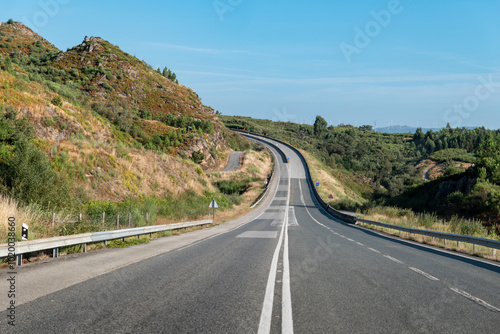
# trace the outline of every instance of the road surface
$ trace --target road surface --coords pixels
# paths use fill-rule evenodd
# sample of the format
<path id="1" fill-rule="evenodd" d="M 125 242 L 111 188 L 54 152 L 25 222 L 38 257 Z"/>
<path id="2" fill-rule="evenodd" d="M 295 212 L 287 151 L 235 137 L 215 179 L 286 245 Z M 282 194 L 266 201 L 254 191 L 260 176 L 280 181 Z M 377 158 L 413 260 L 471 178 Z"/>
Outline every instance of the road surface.
<path id="1" fill-rule="evenodd" d="M 241 156 L 243 153 L 244 152 L 234 151 L 236 152 L 231 152 L 228 159 L 228 162 L 224 170 L 222 170 L 222 172 L 226 172 L 238 170 L 240 167 Z"/>
<path id="2" fill-rule="evenodd" d="M 61 260 L 18 268 L 18 295 L 33 295 L 16 308 L 16 332 L 6 325 L 7 311 L 2 312 L 0 332 L 21 333 L 332 333 L 496 333 L 500 325 L 500 265 L 397 239 L 334 220 L 318 207 L 307 182 L 304 167 L 295 153 L 284 145 L 265 139 L 276 158 L 276 168 L 269 195 L 252 215 L 216 228 L 194 232 L 194 238 L 184 234 L 182 243 L 174 237 L 113 253 L 117 259 L 130 252 L 131 262 L 112 267 L 109 255 L 105 264 L 109 269 L 78 280 L 66 273 L 72 269 L 81 272 L 81 259 L 95 259 L 95 266 L 99 266 L 105 252 L 96 252 Z M 56 291 L 53 280 L 60 280 L 65 287 Z M 132 253 L 150 253 L 142 259 L 133 258 Z M 5 298 L 8 287 L 2 283 L 0 287 Z M 0 277 L 2 282 L 9 278 L 3 270 Z M 45 285 L 53 288 L 37 293 Z M 86 269 L 93 272 L 91 261 Z"/>

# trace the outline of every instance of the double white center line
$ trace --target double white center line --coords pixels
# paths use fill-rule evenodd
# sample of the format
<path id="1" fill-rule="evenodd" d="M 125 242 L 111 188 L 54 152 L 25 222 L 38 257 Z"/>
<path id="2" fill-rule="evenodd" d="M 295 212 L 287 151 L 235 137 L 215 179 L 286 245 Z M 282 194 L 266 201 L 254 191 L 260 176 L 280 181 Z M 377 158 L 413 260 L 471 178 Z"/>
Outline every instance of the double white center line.
<path id="1" fill-rule="evenodd" d="M 290 168 L 287 164 L 288 172 L 288 194 L 283 224 L 277 246 L 274 253 L 267 283 L 265 296 L 260 318 L 258 332 L 260 334 L 266 334 L 270 333 L 272 318 L 274 292 L 279 255 L 281 247 L 284 240 L 283 263 L 282 294 L 282 333 L 293 334 L 293 323 L 291 297 L 290 284 L 289 258 L 288 245 L 288 217 L 290 201 L 290 188 L 291 184 L 290 175 Z"/>

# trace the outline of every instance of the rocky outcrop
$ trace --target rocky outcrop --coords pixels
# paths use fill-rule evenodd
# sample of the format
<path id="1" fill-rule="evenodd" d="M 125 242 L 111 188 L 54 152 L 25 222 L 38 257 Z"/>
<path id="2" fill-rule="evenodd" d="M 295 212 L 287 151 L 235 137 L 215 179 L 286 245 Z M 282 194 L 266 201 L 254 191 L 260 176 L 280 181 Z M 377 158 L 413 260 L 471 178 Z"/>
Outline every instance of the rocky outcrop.
<path id="1" fill-rule="evenodd" d="M 439 188 L 435 196 L 435 199 L 442 199 L 455 192 L 458 191 L 462 192 L 464 194 L 469 194 L 472 189 L 477 182 L 477 178 L 474 178 L 469 175 L 466 175 L 461 178 L 457 180 L 453 180 L 445 181 L 439 184 Z"/>

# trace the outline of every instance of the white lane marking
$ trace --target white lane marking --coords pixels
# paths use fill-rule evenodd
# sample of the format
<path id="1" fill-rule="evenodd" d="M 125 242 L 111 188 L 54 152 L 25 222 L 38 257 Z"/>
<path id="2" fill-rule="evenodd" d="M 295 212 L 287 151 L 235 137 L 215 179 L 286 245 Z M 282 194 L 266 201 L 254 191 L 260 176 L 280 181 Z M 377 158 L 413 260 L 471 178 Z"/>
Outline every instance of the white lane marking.
<path id="1" fill-rule="evenodd" d="M 299 226 L 298 221 L 297 221 L 294 209 L 294 206 L 290 206 L 289 208 L 288 221 L 288 226 Z"/>
<path id="2" fill-rule="evenodd" d="M 274 292 L 276 278 L 278 258 L 283 239 L 285 224 L 283 224 L 281 230 L 278 242 L 272 259 L 271 266 L 266 287 L 266 291 L 260 318 L 258 332 L 260 334 L 266 334 L 270 333 L 270 329 L 271 325 L 273 304 Z"/>
<path id="3" fill-rule="evenodd" d="M 458 294 L 484 307 L 491 311 L 496 312 L 500 312 L 500 309 L 488 303 L 483 300 L 476 297 L 470 294 L 465 291 L 455 288 L 450 288 L 450 290 L 451 290 Z"/>
<path id="4" fill-rule="evenodd" d="M 289 266 L 287 234 L 287 226 L 289 202 L 290 196 L 288 196 L 287 201 L 286 208 L 280 235 L 273 257 L 266 287 L 266 291 L 260 318 L 258 332 L 260 334 L 269 334 L 271 327 L 274 294 L 275 284 L 282 282 L 276 280 L 277 269 L 280 249 L 285 239 L 283 261 L 283 271 L 282 303 L 282 329 L 286 327 L 285 333 L 293 333 L 293 325 L 291 299 Z M 288 176 L 288 194 L 290 195 L 290 170 Z"/>
<path id="5" fill-rule="evenodd" d="M 383 256 L 394 262 L 401 264 L 403 264 L 403 262 L 395 258 L 388 255 L 385 255 Z"/>
<path id="6" fill-rule="evenodd" d="M 273 238 L 271 239 L 277 238 L 278 234 L 278 231 L 246 231 L 235 237 L 238 238 Z"/>
<path id="7" fill-rule="evenodd" d="M 361 246 L 365 246 L 365 245 L 359 242 L 357 242 L 355 243 Z"/>
<path id="8" fill-rule="evenodd" d="M 306 211 L 313 221 L 314 221 L 318 224 L 322 226 L 331 230 L 331 229 L 326 226 L 325 225 L 321 223 L 312 216 L 307 207 L 303 198 L 302 196 L 302 204 L 303 204 Z M 299 179 L 299 190 L 302 195 L 302 189 L 301 184 Z"/>
<path id="9" fill-rule="evenodd" d="M 420 274 L 429 279 L 435 281 L 439 281 L 439 279 L 423 271 L 413 267 L 409 267 L 409 269 L 415 272 Z"/>
<path id="10" fill-rule="evenodd" d="M 349 238 L 346 239 L 349 241 L 354 242 L 354 240 Z"/>
<path id="11" fill-rule="evenodd" d="M 368 249 L 373 252 L 381 254 L 379 253 L 381 252 L 377 250 L 369 247 Z"/>
<path id="12" fill-rule="evenodd" d="M 291 297 L 290 277 L 289 262 L 288 234 L 288 226 L 285 227 L 284 238 L 283 265 L 283 272 L 282 299 L 282 333 L 288 333 L 293 334 L 293 319 Z M 289 208 L 290 201 L 291 180 L 290 178 L 291 172 L 291 168 L 288 164 L 288 181 L 289 185 L 288 192 L 289 195 L 287 199 L 287 208 Z M 289 218 L 288 214 L 285 218 L 285 222 L 287 222 Z M 286 214 L 290 213 L 290 210 L 287 210 Z M 286 223 L 283 225 L 287 225 Z M 294 208 L 292 207 L 290 209 Z M 295 213 L 294 216 L 295 219 Z"/>

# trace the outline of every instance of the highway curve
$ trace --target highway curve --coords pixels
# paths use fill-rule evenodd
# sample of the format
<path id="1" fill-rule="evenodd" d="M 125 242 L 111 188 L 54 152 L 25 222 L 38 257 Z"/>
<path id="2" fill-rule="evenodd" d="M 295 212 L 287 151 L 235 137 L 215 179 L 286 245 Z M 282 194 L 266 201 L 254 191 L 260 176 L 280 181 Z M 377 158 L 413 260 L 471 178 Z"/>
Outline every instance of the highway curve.
<path id="1" fill-rule="evenodd" d="M 114 253 L 117 259 L 122 254 L 155 250 L 151 256 L 116 267 L 107 264 L 110 268 L 88 278 L 66 282 L 66 275 L 59 277 L 65 287 L 35 294 L 37 287 L 54 284 L 47 276 L 56 277 L 61 268 L 83 270 L 77 266 L 81 258 L 99 260 L 105 252 L 96 252 L 36 265 L 19 268 L 19 280 L 30 279 L 19 287 L 19 295 L 33 295 L 16 308 L 16 331 L 6 325 L 7 311 L 1 313 L 1 332 L 40 333 L 305 333 L 495 333 L 500 327 L 500 266 L 494 263 L 382 235 L 378 233 L 334 220 L 317 205 L 306 178 L 305 168 L 296 154 L 288 147 L 272 140 L 253 137 L 272 149 L 276 159 L 276 170 L 269 195 L 251 215 L 234 222 L 195 232 L 178 244 L 175 237 Z M 6 271 L 1 271 L 1 282 L 7 280 Z M 175 247 L 166 247 L 164 243 L 177 243 Z M 2 283 L 2 292 L 7 290 L 6 284 Z"/>

